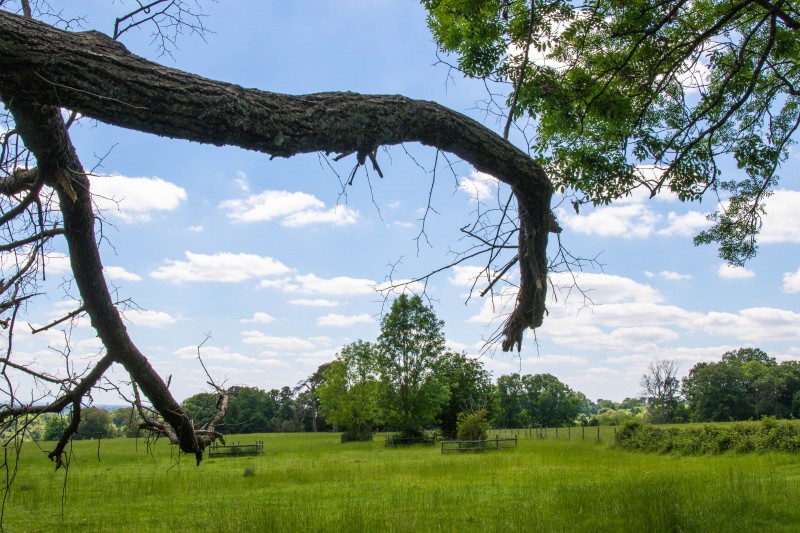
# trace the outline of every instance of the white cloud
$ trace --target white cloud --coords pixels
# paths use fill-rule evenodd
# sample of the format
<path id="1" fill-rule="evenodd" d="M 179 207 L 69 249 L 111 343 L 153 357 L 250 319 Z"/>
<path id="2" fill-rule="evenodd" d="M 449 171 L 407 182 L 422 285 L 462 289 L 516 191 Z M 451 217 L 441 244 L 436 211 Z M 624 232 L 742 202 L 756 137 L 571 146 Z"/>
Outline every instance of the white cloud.
<path id="1" fill-rule="evenodd" d="M 589 361 L 586 358 L 578 356 L 566 355 L 557 355 L 552 354 L 548 355 L 544 355 L 535 357 L 530 357 L 523 359 L 523 362 L 529 364 L 554 364 L 583 365 Z"/>
<path id="2" fill-rule="evenodd" d="M 298 350 L 310 350 L 315 348 L 315 344 L 308 340 L 290 336 L 269 336 L 257 331 L 242 331 L 243 338 L 242 342 L 245 344 L 257 345 L 268 349 L 297 351 Z"/>
<path id="3" fill-rule="evenodd" d="M 691 322 L 685 325 L 688 329 L 692 329 L 719 336 L 737 339 L 741 341 L 752 342 L 767 340 L 797 340 L 797 331 L 800 331 L 800 313 L 782 309 L 762 307 L 741 309 L 738 313 L 720 312 L 711 312 L 705 315 L 695 316 Z"/>
<path id="4" fill-rule="evenodd" d="M 128 321 L 137 326 L 157 328 L 175 324 L 176 323 L 176 319 L 167 313 L 163 312 L 144 310 L 130 309 L 124 311 L 123 314 Z"/>
<path id="5" fill-rule="evenodd" d="M 477 266 L 468 266 L 456 265 L 451 268 L 451 275 L 448 279 L 449 282 L 454 285 L 466 287 L 471 287 L 472 285 L 485 269 L 485 267 Z"/>
<path id="6" fill-rule="evenodd" d="M 199 281 L 230 282 L 239 282 L 258 277 L 281 275 L 291 272 L 291 269 L 273 258 L 243 253 L 218 253 L 213 255 L 197 254 L 186 251 L 185 255 L 186 261 L 172 260 L 166 260 L 164 265 L 149 274 L 153 277 L 175 283 Z"/>
<path id="7" fill-rule="evenodd" d="M 473 170 L 469 177 L 463 177 L 459 179 L 459 189 L 466 193 L 472 202 L 484 202 L 493 198 L 498 190 L 498 180 L 487 174 Z"/>
<path id="8" fill-rule="evenodd" d="M 290 279 L 281 280 L 276 282 L 268 281 L 263 281 L 258 285 L 263 288 L 279 288 L 285 292 L 292 293 L 297 293 L 341 296 L 367 294 L 375 292 L 376 282 L 369 279 L 341 276 L 327 279 L 311 274 L 297 275 Z"/>
<path id="9" fill-rule="evenodd" d="M 48 274 L 63 274 L 72 272 L 70 260 L 69 256 L 61 253 L 54 252 L 46 254 L 46 268 Z"/>
<path id="10" fill-rule="evenodd" d="M 600 274 L 585 272 L 574 274 L 566 273 L 555 273 L 550 275 L 551 282 L 558 288 L 561 297 L 568 296 L 571 290 L 574 297 L 577 288 L 596 304 L 602 305 L 623 302 L 635 302 L 646 303 L 663 301 L 663 296 L 660 292 L 649 285 L 640 283 L 625 277 L 607 274 Z"/>
<path id="11" fill-rule="evenodd" d="M 141 281 L 142 277 L 134 273 L 129 272 L 125 268 L 117 266 L 107 266 L 103 268 L 107 277 L 112 280 L 135 281 Z"/>
<path id="12" fill-rule="evenodd" d="M 187 227 L 187 231 L 195 233 L 200 233 L 204 231 L 204 227 L 201 225 L 195 225 Z"/>
<path id="13" fill-rule="evenodd" d="M 677 272 L 671 271 L 662 271 L 658 273 L 658 276 L 666 280 L 679 282 L 683 281 L 687 281 L 693 279 L 693 276 L 688 274 L 681 274 Z"/>
<path id="14" fill-rule="evenodd" d="M 755 272 L 744 267 L 742 267 L 725 263 L 720 265 L 718 269 L 718 277 L 725 279 L 746 279 L 755 277 Z"/>
<path id="15" fill-rule="evenodd" d="M 575 215 L 564 209 L 558 209 L 558 219 L 562 226 L 578 233 L 590 235 L 597 235 L 605 237 L 644 238 L 654 233 L 656 224 L 661 217 L 646 206 L 640 203 L 633 203 L 596 208 L 585 215 Z"/>
<path id="16" fill-rule="evenodd" d="M 301 306 L 316 307 L 337 307 L 341 304 L 335 301 L 323 299 L 294 299 L 286 301 L 288 304 Z"/>
<path id="17" fill-rule="evenodd" d="M 171 211 L 177 209 L 181 202 L 186 200 L 187 194 L 183 188 L 157 177 L 129 177 L 117 175 L 108 176 L 90 176 L 90 183 L 93 200 L 99 209 L 107 212 L 126 222 L 149 221 L 151 217 L 151 213 L 157 211 Z"/>
<path id="18" fill-rule="evenodd" d="M 358 212 L 345 206 L 336 206 L 330 209 L 325 209 L 325 203 L 312 195 L 301 192 L 291 192 L 283 190 L 267 190 L 258 194 L 250 196 L 244 199 L 235 199 L 223 201 L 219 206 L 227 211 L 227 216 L 235 222 L 257 222 L 262 221 L 281 220 L 281 225 L 288 227 L 301 227 L 314 224 L 322 224 L 345 225 L 355 223 L 358 219 Z"/>
<path id="19" fill-rule="evenodd" d="M 790 272 L 785 273 L 783 277 L 783 292 L 788 293 L 800 293 L 800 268 L 794 273 Z"/>
<path id="20" fill-rule="evenodd" d="M 667 217 L 668 226 L 659 230 L 657 233 L 660 235 L 667 236 L 677 235 L 682 236 L 694 236 L 700 231 L 710 226 L 711 223 L 707 220 L 707 213 L 703 213 L 696 211 L 690 211 L 687 213 L 680 215 L 675 212 L 670 212 Z"/>
<path id="21" fill-rule="evenodd" d="M 232 351 L 226 347 L 204 346 L 201 350 L 201 356 L 204 362 L 231 363 L 250 368 L 254 366 L 269 367 L 290 367 L 290 362 L 268 357 L 264 358 L 260 358 L 248 356 Z M 197 358 L 197 346 L 186 346 L 175 351 L 174 354 L 181 359 L 192 360 Z"/>
<path id="22" fill-rule="evenodd" d="M 250 192 L 250 189 L 248 177 L 246 173 L 241 171 L 237 171 L 237 178 L 234 179 L 234 185 L 241 191 L 245 193 Z"/>
<path id="23" fill-rule="evenodd" d="M 331 313 L 320 317 L 317 320 L 317 324 L 321 326 L 346 327 L 362 323 L 374 323 L 374 319 L 369 314 L 345 315 Z"/>
<path id="24" fill-rule="evenodd" d="M 262 324 L 270 323 L 276 320 L 275 318 L 268 314 L 263 312 L 255 312 L 253 316 L 249 319 L 243 319 L 239 322 L 246 323 L 264 323 Z"/>
<path id="25" fill-rule="evenodd" d="M 764 202 L 766 213 L 763 219 L 763 224 L 761 232 L 758 238 L 758 243 L 800 243 L 800 211 L 798 207 L 800 203 L 800 191 L 778 190 Z"/>

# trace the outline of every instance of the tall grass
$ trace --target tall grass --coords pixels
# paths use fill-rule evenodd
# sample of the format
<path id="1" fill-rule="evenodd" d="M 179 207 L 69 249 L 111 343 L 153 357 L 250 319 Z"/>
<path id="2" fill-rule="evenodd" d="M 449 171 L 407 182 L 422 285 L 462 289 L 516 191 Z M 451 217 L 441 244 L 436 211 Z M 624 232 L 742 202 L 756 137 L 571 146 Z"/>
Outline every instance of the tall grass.
<path id="1" fill-rule="evenodd" d="M 178 456 L 166 443 L 159 443 L 150 454 L 133 440 L 103 441 L 98 461 L 96 443 L 75 442 L 62 514 L 64 470 L 57 471 L 33 445 L 27 448 L 6 509 L 5 526 L 8 531 L 570 531 L 714 531 L 737 530 L 793 531 L 800 522 L 800 457 L 782 453 L 685 457 L 624 452 L 603 441 L 521 439 L 516 449 L 476 454 L 441 454 L 439 447 L 384 448 L 381 435 L 375 441 L 341 444 L 337 434 L 271 434 L 234 437 L 244 443 L 263 439 L 266 452 L 258 457 L 207 459 L 197 468 L 192 458 Z"/>

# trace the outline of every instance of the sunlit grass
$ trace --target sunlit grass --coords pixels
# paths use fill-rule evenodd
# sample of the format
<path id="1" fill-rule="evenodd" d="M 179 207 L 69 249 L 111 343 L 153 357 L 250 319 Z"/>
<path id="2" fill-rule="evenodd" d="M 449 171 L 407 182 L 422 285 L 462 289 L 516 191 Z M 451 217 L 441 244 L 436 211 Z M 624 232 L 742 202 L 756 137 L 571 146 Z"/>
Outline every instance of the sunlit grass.
<path id="1" fill-rule="evenodd" d="M 337 434 L 272 434 L 233 437 L 244 444 L 263 439 L 266 453 L 257 457 L 206 459 L 198 469 L 191 457 L 179 457 L 163 442 L 149 454 L 141 441 L 125 440 L 103 441 L 98 461 L 96 442 L 75 443 L 62 514 L 64 470 L 56 471 L 43 453 L 28 445 L 6 509 L 5 526 L 8 531 L 549 531 L 716 531 L 737 530 L 792 531 L 800 521 L 796 500 L 800 497 L 800 458 L 791 454 L 727 455 L 708 457 L 682 457 L 623 452 L 605 441 L 521 438 L 518 449 L 470 454 L 441 454 L 439 447 L 384 448 L 382 435 L 372 442 L 340 444 Z"/>

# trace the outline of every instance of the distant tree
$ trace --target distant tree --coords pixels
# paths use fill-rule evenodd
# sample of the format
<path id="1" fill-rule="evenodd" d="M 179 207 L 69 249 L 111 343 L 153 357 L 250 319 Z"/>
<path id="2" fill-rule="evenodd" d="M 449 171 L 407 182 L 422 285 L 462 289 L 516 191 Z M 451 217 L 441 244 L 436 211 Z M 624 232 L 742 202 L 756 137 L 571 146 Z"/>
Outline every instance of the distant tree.
<path id="1" fill-rule="evenodd" d="M 197 429 L 210 422 L 216 413 L 216 407 L 219 400 L 219 395 L 211 393 L 199 393 L 185 399 L 182 403 L 182 408 Z M 230 420 L 229 413 L 225 417 Z"/>
<path id="2" fill-rule="evenodd" d="M 338 429 L 356 435 L 372 431 L 372 425 L 379 421 L 380 417 L 379 397 L 380 393 L 380 384 L 376 371 L 376 360 L 377 354 L 375 346 L 370 343 L 359 340 L 343 348 L 335 361 L 331 362 L 324 371 L 324 381 L 318 389 L 320 401 L 320 409 L 328 421 Z"/>
<path id="3" fill-rule="evenodd" d="M 800 362 L 790 361 L 778 364 L 776 360 L 757 348 L 741 348 L 724 353 L 720 361 L 715 363 L 697 363 L 683 381 L 683 391 L 692 418 L 699 421 L 758 419 L 765 416 L 772 416 L 780 418 L 796 417 L 800 416 Z"/>
<path id="4" fill-rule="evenodd" d="M 418 436 L 426 426 L 431 426 L 447 399 L 448 392 L 447 387 L 437 374 L 439 361 L 444 351 L 445 340 L 442 332 L 443 322 L 437 318 L 432 309 L 424 305 L 419 296 L 408 297 L 405 293 L 394 300 L 389 313 L 385 315 L 381 323 L 381 331 L 378 342 L 377 370 L 382 383 L 382 406 L 385 411 L 388 423 L 399 429 L 404 436 Z"/>
<path id="5" fill-rule="evenodd" d="M 324 373 L 328 368 L 331 363 L 324 363 L 310 376 L 306 379 L 298 383 L 295 389 L 297 396 L 297 407 L 300 415 L 303 420 L 308 420 L 308 428 L 305 427 L 307 425 L 304 421 L 304 428 L 313 432 L 317 432 L 320 425 L 325 425 L 319 410 L 319 398 L 318 389 L 325 381 Z"/>
<path id="6" fill-rule="evenodd" d="M 499 408 L 499 413 L 495 420 L 495 426 L 503 428 L 517 428 L 528 427 L 532 424 L 526 401 L 524 384 L 519 374 L 513 373 L 513 374 L 500 376 L 497 380 L 497 393 Z"/>
<path id="7" fill-rule="evenodd" d="M 693 419 L 697 421 L 717 421 L 746 420 L 754 417 L 755 413 L 746 384 L 742 364 L 723 362 L 716 363 L 697 363 L 683 380 L 682 388 L 683 394 L 687 401 Z"/>
<path id="8" fill-rule="evenodd" d="M 680 384 L 678 377 L 679 365 L 676 361 L 666 360 L 658 360 L 649 364 L 647 371 L 641 378 L 641 386 L 648 403 L 648 414 L 651 421 L 663 424 L 671 421 L 679 402 Z"/>
<path id="9" fill-rule="evenodd" d="M 46 441 L 56 441 L 60 439 L 69 424 L 69 421 L 67 417 L 60 414 L 48 414 L 48 418 L 46 422 L 42 439 Z"/>
<path id="10" fill-rule="evenodd" d="M 498 410 L 495 404 L 494 386 L 491 381 L 491 374 L 484 369 L 481 361 L 465 355 L 447 351 L 440 359 L 437 365 L 437 372 L 439 377 L 446 385 L 449 391 L 449 399 L 443 406 L 437 418 L 438 425 L 443 434 L 450 437 L 456 437 L 458 417 L 460 413 L 471 413 L 484 410 L 486 418 L 491 419 L 493 413 Z"/>
<path id="11" fill-rule="evenodd" d="M 78 430 L 74 438 L 79 439 L 107 438 L 111 438 L 115 437 L 115 430 L 108 410 L 92 407 L 86 407 L 81 410 L 81 420 Z"/>
<path id="12" fill-rule="evenodd" d="M 553 427 L 572 424 L 586 404 L 585 395 L 577 393 L 553 375 L 546 374 L 524 375 L 512 374 L 498 378 L 498 393 L 501 412 L 499 419 L 503 427 L 516 428 L 534 426 Z"/>

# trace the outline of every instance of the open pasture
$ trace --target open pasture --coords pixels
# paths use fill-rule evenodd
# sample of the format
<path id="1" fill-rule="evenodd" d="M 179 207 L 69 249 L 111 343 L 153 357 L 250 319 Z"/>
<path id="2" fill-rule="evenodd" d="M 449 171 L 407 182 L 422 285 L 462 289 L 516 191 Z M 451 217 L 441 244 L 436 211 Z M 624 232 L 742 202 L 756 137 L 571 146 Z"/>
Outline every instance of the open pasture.
<path id="1" fill-rule="evenodd" d="M 228 438 L 242 444 L 263 440 L 266 453 L 256 457 L 206 458 L 198 468 L 191 457 L 180 457 L 162 441 L 149 454 L 142 440 L 122 439 L 101 442 L 98 460 L 97 441 L 76 442 L 66 484 L 63 470 L 57 471 L 36 446 L 28 443 L 5 510 L 4 525 L 7 531 L 519 531 L 795 531 L 800 521 L 800 456 L 780 453 L 686 457 L 632 453 L 619 450 L 607 441 L 521 438 L 517 449 L 473 454 L 442 454 L 439 446 L 384 448 L 382 435 L 373 441 L 341 444 L 338 434 L 320 434 L 262 434 Z"/>

